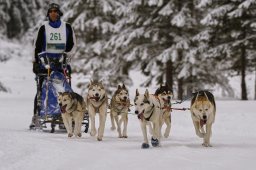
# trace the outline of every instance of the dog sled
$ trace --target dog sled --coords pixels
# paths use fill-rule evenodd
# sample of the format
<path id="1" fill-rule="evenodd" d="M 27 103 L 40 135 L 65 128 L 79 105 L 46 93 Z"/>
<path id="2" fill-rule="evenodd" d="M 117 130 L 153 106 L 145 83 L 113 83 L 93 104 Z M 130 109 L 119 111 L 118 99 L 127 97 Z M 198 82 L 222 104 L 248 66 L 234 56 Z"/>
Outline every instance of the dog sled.
<path id="1" fill-rule="evenodd" d="M 58 92 L 73 92 L 71 85 L 71 71 L 70 67 L 67 63 L 67 57 L 64 53 L 61 58 L 52 58 L 47 56 L 47 53 L 41 53 L 39 56 L 39 61 L 41 66 L 44 67 L 47 72 L 44 71 L 37 74 L 35 79 L 37 86 L 37 93 L 35 101 L 35 114 L 33 118 L 34 126 L 30 126 L 30 129 L 42 129 L 40 130 L 46 129 L 49 123 L 51 128 L 50 132 L 54 134 L 56 125 L 58 125 L 60 129 L 65 129 L 61 114 L 61 110 L 58 103 Z M 89 118 L 88 113 L 84 113 L 84 118 L 82 124 L 85 125 L 85 132 L 87 132 L 89 127 Z"/>

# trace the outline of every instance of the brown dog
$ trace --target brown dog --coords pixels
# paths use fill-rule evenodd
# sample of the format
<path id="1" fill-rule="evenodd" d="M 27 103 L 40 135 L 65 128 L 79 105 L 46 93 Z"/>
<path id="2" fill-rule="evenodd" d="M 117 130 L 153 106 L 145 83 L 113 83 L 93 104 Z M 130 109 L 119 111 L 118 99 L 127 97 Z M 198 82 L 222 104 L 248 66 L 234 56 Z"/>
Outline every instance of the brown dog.
<path id="1" fill-rule="evenodd" d="M 201 138 L 204 138 L 203 146 L 207 147 L 211 146 L 210 142 L 210 138 L 212 131 L 212 124 L 214 123 L 216 112 L 216 106 L 213 94 L 207 91 L 200 91 L 196 93 L 195 93 L 192 99 L 191 104 L 191 115 L 195 129 L 196 134 Z M 205 132 L 204 127 L 206 127 L 206 131 Z"/>
<path id="2" fill-rule="evenodd" d="M 115 124 L 116 121 L 118 135 L 119 138 L 127 138 L 127 132 L 128 116 L 128 112 L 130 105 L 130 101 L 128 91 L 124 84 L 122 86 L 118 85 L 118 87 L 113 96 L 111 99 L 110 108 L 110 114 L 112 127 L 111 128 L 112 130 L 116 129 Z M 121 128 L 122 122 L 124 126 L 123 131 L 121 134 Z M 120 120 L 119 118 L 120 116 Z M 115 119 L 115 122 L 114 121 Z"/>

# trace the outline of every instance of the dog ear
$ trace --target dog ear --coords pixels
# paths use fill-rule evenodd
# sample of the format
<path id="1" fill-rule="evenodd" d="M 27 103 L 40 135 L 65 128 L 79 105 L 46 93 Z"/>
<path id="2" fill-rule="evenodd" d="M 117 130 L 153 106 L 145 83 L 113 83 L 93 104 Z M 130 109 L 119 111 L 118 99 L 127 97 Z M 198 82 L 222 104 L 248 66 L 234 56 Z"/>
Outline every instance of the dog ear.
<path id="1" fill-rule="evenodd" d="M 203 92 L 208 101 L 210 101 L 205 91 Z"/>
<path id="2" fill-rule="evenodd" d="M 123 83 L 122 87 L 125 89 L 126 89 L 126 87 Z"/>
<path id="3" fill-rule="evenodd" d="M 58 96 L 62 95 L 62 92 L 58 92 Z"/>
<path id="4" fill-rule="evenodd" d="M 88 89 L 91 85 L 91 81 L 88 85 L 87 83 L 87 87 Z"/>
<path id="5" fill-rule="evenodd" d="M 122 86 L 118 85 L 118 89 L 121 89 L 121 87 Z"/>
<path id="6" fill-rule="evenodd" d="M 72 93 L 68 93 L 69 98 L 72 98 Z"/>
<path id="7" fill-rule="evenodd" d="M 145 97 L 148 98 L 149 98 L 149 93 L 147 88 L 144 94 Z"/>
<path id="8" fill-rule="evenodd" d="M 69 93 L 74 100 L 76 97 L 76 93 L 72 92 L 70 93 Z"/>
<path id="9" fill-rule="evenodd" d="M 93 81 L 91 78 L 90 81 L 87 86 L 88 89 L 91 85 L 92 85 Z"/>
<path id="10" fill-rule="evenodd" d="M 103 81 L 101 80 L 97 83 L 99 83 L 99 87 L 100 85 L 103 89 L 104 88 Z"/>
<path id="11" fill-rule="evenodd" d="M 139 96 L 139 92 L 137 88 L 136 91 L 136 96 Z"/>

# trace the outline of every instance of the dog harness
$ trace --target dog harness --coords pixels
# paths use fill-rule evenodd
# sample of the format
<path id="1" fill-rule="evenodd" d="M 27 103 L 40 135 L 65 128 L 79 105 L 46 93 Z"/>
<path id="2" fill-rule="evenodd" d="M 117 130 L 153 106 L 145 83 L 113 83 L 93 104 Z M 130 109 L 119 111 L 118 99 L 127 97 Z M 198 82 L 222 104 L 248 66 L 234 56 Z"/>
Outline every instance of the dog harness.
<path id="1" fill-rule="evenodd" d="M 144 114 L 143 116 L 146 121 L 149 121 L 153 114 L 153 111 L 155 106 L 154 103 L 151 109 L 151 113 L 149 117 L 147 118 L 144 117 Z"/>
<path id="2" fill-rule="evenodd" d="M 122 111 L 124 108 L 128 107 L 129 110 L 129 104 L 130 104 L 128 100 L 124 102 L 121 102 L 115 101 L 117 103 L 113 105 L 118 106 L 113 108 L 115 109 L 112 109 L 116 112 L 117 112 L 118 115 L 122 114 L 120 113 L 124 113 L 126 112 Z M 122 106 L 121 109 L 118 109 L 117 107 L 121 105 Z"/>
<path id="3" fill-rule="evenodd" d="M 94 108 L 96 112 L 98 112 L 100 107 L 104 104 L 104 101 L 103 100 L 107 101 L 104 99 L 106 99 L 106 95 L 105 95 L 98 101 L 97 102 L 103 101 L 98 107 L 97 109 L 93 104 L 94 103 L 91 103 Z M 88 95 L 88 99 L 95 99 L 95 97 L 89 97 Z"/>

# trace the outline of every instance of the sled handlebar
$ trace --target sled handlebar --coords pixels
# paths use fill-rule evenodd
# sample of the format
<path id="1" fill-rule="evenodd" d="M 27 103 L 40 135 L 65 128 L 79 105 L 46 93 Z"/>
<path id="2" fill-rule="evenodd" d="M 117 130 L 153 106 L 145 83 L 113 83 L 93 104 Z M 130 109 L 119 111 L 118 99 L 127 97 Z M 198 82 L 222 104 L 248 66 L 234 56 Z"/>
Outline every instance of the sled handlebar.
<path id="1" fill-rule="evenodd" d="M 39 53 L 38 55 L 39 59 L 41 62 L 41 63 L 46 69 L 50 69 L 51 64 L 55 64 L 54 65 L 58 64 L 62 64 L 64 68 L 67 66 L 67 53 L 63 52 L 65 53 L 62 53 L 60 58 L 56 58 L 50 57 L 47 55 L 48 53 L 44 51 L 44 52 Z"/>

